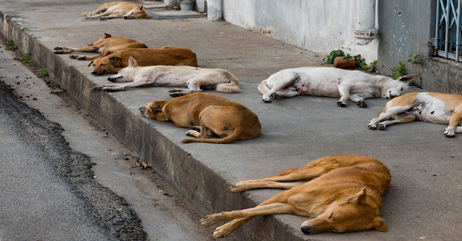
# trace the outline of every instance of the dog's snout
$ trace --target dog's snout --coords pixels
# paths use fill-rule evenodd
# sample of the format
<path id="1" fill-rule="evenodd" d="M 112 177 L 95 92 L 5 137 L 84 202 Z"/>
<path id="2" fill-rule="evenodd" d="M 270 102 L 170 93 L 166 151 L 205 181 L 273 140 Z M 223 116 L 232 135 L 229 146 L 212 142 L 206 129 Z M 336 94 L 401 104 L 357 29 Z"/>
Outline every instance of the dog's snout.
<path id="1" fill-rule="evenodd" d="M 143 106 L 139 108 L 140 113 L 143 115 L 145 114 L 145 107 Z"/>
<path id="2" fill-rule="evenodd" d="M 310 234 L 312 231 L 312 227 L 310 226 L 301 226 L 301 231 L 306 234 Z"/>
<path id="3" fill-rule="evenodd" d="M 123 16 L 124 19 L 128 19 L 128 17 L 127 16 Z"/>
<path id="4" fill-rule="evenodd" d="M 97 75 L 97 71 L 92 71 L 91 74 L 96 75 Z"/>
<path id="5" fill-rule="evenodd" d="M 390 94 L 389 99 L 392 99 L 399 96 L 397 95 L 391 95 Z"/>

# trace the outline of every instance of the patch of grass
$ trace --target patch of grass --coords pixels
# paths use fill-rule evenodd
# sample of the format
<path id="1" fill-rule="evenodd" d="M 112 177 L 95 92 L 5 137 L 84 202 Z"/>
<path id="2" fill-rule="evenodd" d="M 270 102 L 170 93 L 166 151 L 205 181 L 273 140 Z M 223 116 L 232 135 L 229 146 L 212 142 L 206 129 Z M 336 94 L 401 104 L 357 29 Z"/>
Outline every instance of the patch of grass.
<path id="1" fill-rule="evenodd" d="M 6 49 L 12 51 L 14 51 L 18 49 L 17 45 L 11 40 L 7 40 L 5 43 L 6 45 Z"/>
<path id="2" fill-rule="evenodd" d="M 413 53 L 409 55 L 409 60 L 408 58 L 407 62 L 415 65 L 422 65 L 421 58 L 420 60 L 420 55 L 417 55 Z"/>
<path id="3" fill-rule="evenodd" d="M 38 69 L 36 73 L 37 77 L 42 78 L 46 77 L 50 74 L 48 74 L 48 70 L 45 68 L 42 68 Z"/>
<path id="4" fill-rule="evenodd" d="M 399 60 L 399 65 L 394 67 L 393 68 L 392 73 L 393 71 L 393 77 L 394 79 L 398 79 L 406 74 L 406 69 L 404 64 L 400 61 Z"/>
<path id="5" fill-rule="evenodd" d="M 32 59 L 29 53 L 23 55 L 19 55 L 21 56 L 17 59 L 20 61 L 30 66 L 36 66 L 36 62 Z"/>

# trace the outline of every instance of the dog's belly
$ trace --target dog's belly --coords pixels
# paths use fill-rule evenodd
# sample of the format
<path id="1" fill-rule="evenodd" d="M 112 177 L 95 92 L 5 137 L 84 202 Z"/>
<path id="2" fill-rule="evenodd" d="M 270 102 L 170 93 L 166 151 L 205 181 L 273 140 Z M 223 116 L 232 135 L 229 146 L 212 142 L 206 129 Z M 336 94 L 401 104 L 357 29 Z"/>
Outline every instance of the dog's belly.
<path id="1" fill-rule="evenodd" d="M 445 110 L 445 103 L 435 98 L 430 101 L 421 102 L 412 109 L 405 113 L 413 115 L 421 121 L 442 124 L 448 124 L 450 117 L 454 110 Z"/>
<path id="2" fill-rule="evenodd" d="M 317 96 L 336 97 L 340 97 L 340 94 L 338 90 L 338 85 L 341 80 L 336 80 L 320 78 L 314 78 L 306 76 L 302 76 L 294 82 L 294 86 L 300 94 L 304 95 Z"/>

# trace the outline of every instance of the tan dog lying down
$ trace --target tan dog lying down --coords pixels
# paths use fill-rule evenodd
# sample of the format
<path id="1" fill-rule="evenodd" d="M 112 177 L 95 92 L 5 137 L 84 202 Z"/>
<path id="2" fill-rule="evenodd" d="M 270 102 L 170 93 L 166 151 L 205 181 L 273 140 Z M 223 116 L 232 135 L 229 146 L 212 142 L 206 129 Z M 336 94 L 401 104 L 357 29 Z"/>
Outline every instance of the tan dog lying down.
<path id="1" fill-rule="evenodd" d="M 154 101 L 147 104 L 144 108 L 140 108 L 141 112 L 151 119 L 162 121 L 172 121 L 177 127 L 192 128 L 200 125 L 200 132 L 194 130 L 190 130 L 185 134 L 196 137 L 196 139 L 184 139 L 182 143 L 195 142 L 218 143 L 223 144 L 230 143 L 239 140 L 246 140 L 255 138 L 259 136 L 261 128 L 261 124 L 256 114 L 244 106 L 213 94 L 198 92 L 164 101 Z M 218 135 L 219 139 L 211 138 Z"/>
<path id="2" fill-rule="evenodd" d="M 132 19 L 146 19 L 147 15 L 143 8 L 143 5 L 138 5 L 128 2 L 111 2 L 100 5 L 95 11 L 91 11 L 82 13 L 86 19 L 94 19 L 99 18 L 100 20 L 117 18 Z"/>
<path id="3" fill-rule="evenodd" d="M 134 48 L 122 50 L 109 55 L 92 60 L 89 64 L 95 66 L 92 74 L 97 75 L 113 73 L 113 75 L 130 64 L 128 62 L 130 57 L 133 57 L 140 66 L 167 65 L 190 66 L 197 66 L 197 61 L 196 54 L 189 49 L 180 47 L 175 47 L 165 46 L 159 49 L 150 49 Z"/>
<path id="4" fill-rule="evenodd" d="M 386 106 L 380 112 L 378 117 L 372 119 L 368 125 L 369 129 L 376 129 L 385 130 L 388 125 L 400 123 L 410 123 L 417 119 L 423 121 L 441 124 L 450 124 L 445 128 L 444 135 L 448 137 L 454 137 L 456 133 L 462 133 L 462 95 L 440 93 L 428 92 L 414 92 L 412 93 L 408 93 L 387 102 Z"/>
<path id="5" fill-rule="evenodd" d="M 105 32 L 105 36 L 90 44 L 86 47 L 79 48 L 57 47 L 54 48 L 54 54 L 69 54 L 73 52 L 96 52 L 100 54 L 100 55 L 91 56 L 91 57 L 79 55 L 70 55 L 70 59 L 87 60 L 92 60 L 104 56 L 108 55 L 121 50 L 132 48 L 148 48 L 145 44 L 132 39 L 117 37 L 113 37 L 109 34 Z"/>
<path id="6" fill-rule="evenodd" d="M 202 91 L 202 89 L 215 89 L 219 92 L 232 93 L 240 91 L 239 82 L 236 77 L 227 71 L 222 69 L 209 69 L 186 66 L 165 66 L 161 65 L 140 67 L 134 58 L 129 57 L 129 66 L 120 70 L 118 74 L 107 78 L 112 82 L 130 82 L 125 84 L 121 84 L 116 86 L 98 86 L 93 88 L 94 91 L 100 90 L 109 91 L 118 91 L 125 90 L 129 88 L 144 86 L 161 86 L 184 87 L 188 87 L 188 89 L 175 89 L 170 91 L 170 95 L 174 97 L 181 96 L 189 93 Z"/>
<path id="7" fill-rule="evenodd" d="M 251 189 L 262 188 L 278 188 L 289 189 L 267 200 L 256 207 L 237 211 L 223 212 L 206 216 L 200 223 L 204 226 L 209 226 L 222 221 L 233 220 L 215 229 L 213 238 L 225 237 L 256 216 L 278 214 L 293 214 L 303 216 L 314 217 L 302 223 L 301 230 L 306 234 L 312 234 L 324 232 L 343 232 L 360 231 L 373 229 L 384 232 L 389 230 L 379 212 L 379 208 L 382 204 L 382 197 L 387 193 L 391 179 L 390 171 L 384 164 L 377 160 L 369 157 L 345 154 L 336 156 L 330 156 L 313 161 L 303 168 L 299 169 L 290 169 L 274 176 L 257 180 L 250 180 L 238 182 L 230 188 L 230 192 L 239 192 Z"/>

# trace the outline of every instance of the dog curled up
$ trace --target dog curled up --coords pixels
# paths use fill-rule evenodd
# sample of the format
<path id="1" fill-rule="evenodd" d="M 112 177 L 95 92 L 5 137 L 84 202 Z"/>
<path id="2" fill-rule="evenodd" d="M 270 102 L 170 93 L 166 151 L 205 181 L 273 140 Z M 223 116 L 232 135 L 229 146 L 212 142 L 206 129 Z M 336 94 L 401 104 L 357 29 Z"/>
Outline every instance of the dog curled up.
<path id="1" fill-rule="evenodd" d="M 256 207 L 235 211 L 224 212 L 208 215 L 200 221 L 202 226 L 209 226 L 227 220 L 233 220 L 215 229 L 213 236 L 215 238 L 225 237 L 256 216 L 279 214 L 293 214 L 312 218 L 302 223 L 301 229 L 304 234 L 313 234 L 325 232 L 343 232 L 362 231 L 374 229 L 378 231 L 387 232 L 388 228 L 379 212 L 379 208 L 382 204 L 382 197 L 387 193 L 391 179 L 390 171 L 382 162 L 370 157 L 356 155 L 344 154 L 321 158 L 312 162 L 300 169 L 289 169 L 277 175 L 261 179 L 242 181 L 231 187 L 230 191 L 234 193 L 257 188 L 269 188 L 288 189 L 265 201 Z"/>
<path id="2" fill-rule="evenodd" d="M 234 142 L 240 140 L 246 140 L 255 138 L 260 135 L 261 125 L 257 115 L 247 108 L 240 104 L 210 93 L 196 92 L 168 100 L 154 101 L 146 104 L 146 106 L 140 108 L 141 113 L 149 118 L 160 121 L 172 121 L 176 126 L 186 128 L 196 128 L 185 133 L 196 138 L 183 140 L 182 143 L 197 142 L 225 144 Z M 197 126 L 200 131 L 197 131 Z"/>
<path id="3" fill-rule="evenodd" d="M 391 99 L 400 95 L 409 88 L 409 84 L 417 77 L 413 75 L 404 76 L 397 80 L 381 75 L 373 75 L 359 71 L 353 71 L 329 67 L 300 67 L 302 68 L 285 69 L 273 74 L 259 84 L 258 89 L 262 95 L 263 101 L 267 103 L 278 97 L 292 97 L 300 95 L 321 96 L 339 98 L 337 105 L 341 107 L 346 107 L 349 99 L 363 109 L 367 107 L 364 98 L 386 98 Z"/>
<path id="4" fill-rule="evenodd" d="M 97 18 L 101 20 L 117 18 L 130 19 L 146 19 L 147 15 L 143 8 L 143 5 L 137 5 L 133 3 L 127 2 L 110 2 L 100 5 L 95 11 L 91 11 L 82 13 L 86 19 L 95 19 Z"/>
<path id="5" fill-rule="evenodd" d="M 238 79 L 228 71 L 221 69 L 202 68 L 187 66 L 167 66 L 163 65 L 139 67 L 134 58 L 130 57 L 128 67 L 122 69 L 115 75 L 108 77 L 108 80 L 112 82 L 129 82 L 124 84 L 114 85 L 103 85 L 94 87 L 92 91 L 122 91 L 131 88 L 145 86 L 159 86 L 182 87 L 188 87 L 188 89 L 174 89 L 169 92 L 170 96 L 175 97 L 181 96 L 190 93 L 210 89 L 225 93 L 234 93 L 240 91 Z"/>
<path id="6" fill-rule="evenodd" d="M 385 130 L 388 125 L 403 123 L 409 123 L 415 120 L 419 120 L 427 122 L 442 124 L 448 124 L 443 134 L 447 137 L 454 137 L 456 133 L 462 133 L 462 95 L 431 92 L 411 92 L 403 95 L 387 102 L 385 106 L 379 113 L 378 117 L 372 119 L 368 125 L 369 129 L 376 130 L 374 129 Z"/>

